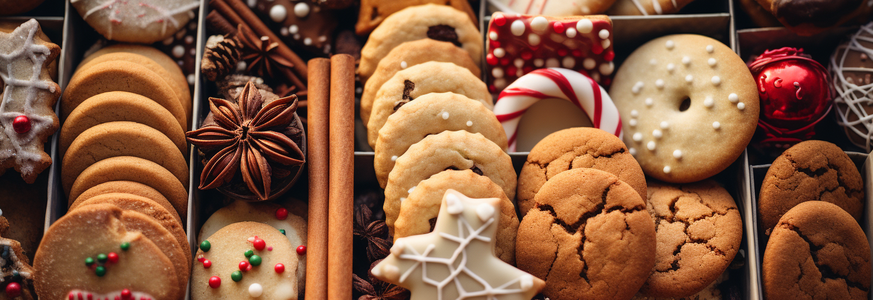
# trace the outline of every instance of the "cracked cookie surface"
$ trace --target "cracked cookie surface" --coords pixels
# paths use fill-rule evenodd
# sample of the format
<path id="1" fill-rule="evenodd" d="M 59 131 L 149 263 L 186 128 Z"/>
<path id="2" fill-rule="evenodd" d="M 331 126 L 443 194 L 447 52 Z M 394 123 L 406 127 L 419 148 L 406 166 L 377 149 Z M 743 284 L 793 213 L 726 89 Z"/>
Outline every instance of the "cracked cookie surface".
<path id="1" fill-rule="evenodd" d="M 769 299 L 867 299 L 870 287 L 871 273 L 869 246 L 865 234 L 852 216 L 836 205 L 821 201 L 809 201 L 797 205 L 782 216 L 771 235 L 763 257 L 762 271 L 765 296 Z"/>
<path id="2" fill-rule="evenodd" d="M 740 247 L 743 231 L 741 218 L 735 201 L 727 191 L 712 180 L 684 185 L 675 185 L 656 183 L 650 183 L 648 189 L 647 210 L 654 218 L 657 241 L 655 267 L 640 292 L 648 296 L 663 297 L 684 297 L 693 295 L 704 289 L 721 275 L 730 264 Z"/>
<path id="3" fill-rule="evenodd" d="M 837 146 L 831 143 L 822 141 L 804 141 L 788 149 L 773 162 L 766 175 L 762 184 L 758 201 L 759 220 L 763 230 L 770 230 L 788 210 L 802 202 L 818 200 L 833 203 L 845 210 L 856 220 L 860 220 L 864 198 L 864 188 L 861 176 L 856 166 L 848 156 Z"/>
<path id="4" fill-rule="evenodd" d="M 546 181 L 560 173 L 570 169 L 583 168 L 593 168 L 614 174 L 621 180 L 630 185 L 642 198 L 646 198 L 646 185 L 645 176 L 640 166 L 632 156 L 623 142 L 615 136 L 603 130 L 594 128 L 571 128 L 552 133 L 538 143 L 531 151 L 519 175 L 517 193 L 519 210 L 522 217 L 534 206 L 534 197 Z"/>
<path id="5" fill-rule="evenodd" d="M 632 187 L 611 173 L 593 169 L 582 168 L 562 172 L 545 183 L 535 197 L 535 205 L 521 221 L 517 237 L 516 252 L 518 267 L 547 282 L 542 294 L 554 300 L 569 299 L 631 299 L 649 276 L 655 261 L 656 242 L 654 224 L 646 209 L 645 202 Z"/>

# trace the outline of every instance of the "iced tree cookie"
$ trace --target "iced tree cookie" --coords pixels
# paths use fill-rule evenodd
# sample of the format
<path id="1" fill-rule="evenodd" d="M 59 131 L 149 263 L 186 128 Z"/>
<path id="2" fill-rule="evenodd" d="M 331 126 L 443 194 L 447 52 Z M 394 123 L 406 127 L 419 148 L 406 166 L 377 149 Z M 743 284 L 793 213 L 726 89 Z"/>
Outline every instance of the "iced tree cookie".
<path id="1" fill-rule="evenodd" d="M 149 1 L 137 0 L 72 0 L 71 4 L 88 24 L 105 37 L 110 40 L 148 44 L 163 40 L 175 33 L 191 19 L 195 16 L 193 10 L 199 7 L 200 2 L 195 0 L 153 0 Z"/>

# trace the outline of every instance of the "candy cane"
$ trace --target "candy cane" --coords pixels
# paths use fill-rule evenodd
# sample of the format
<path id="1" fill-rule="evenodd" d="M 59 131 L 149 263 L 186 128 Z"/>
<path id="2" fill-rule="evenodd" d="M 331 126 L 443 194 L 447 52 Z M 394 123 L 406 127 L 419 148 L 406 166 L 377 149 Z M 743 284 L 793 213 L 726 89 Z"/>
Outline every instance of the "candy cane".
<path id="1" fill-rule="evenodd" d="M 535 70 L 519 78 L 506 88 L 499 96 L 494 108 L 496 116 L 503 126 L 509 141 L 509 151 L 515 151 L 516 145 L 517 127 L 522 115 L 537 101 L 548 98 L 557 98 L 567 100 L 584 111 L 592 121 L 594 127 L 613 133 L 620 138 L 622 137 L 622 125 L 619 112 L 609 96 L 604 89 L 587 75 L 573 70 L 558 68 L 548 68 Z"/>

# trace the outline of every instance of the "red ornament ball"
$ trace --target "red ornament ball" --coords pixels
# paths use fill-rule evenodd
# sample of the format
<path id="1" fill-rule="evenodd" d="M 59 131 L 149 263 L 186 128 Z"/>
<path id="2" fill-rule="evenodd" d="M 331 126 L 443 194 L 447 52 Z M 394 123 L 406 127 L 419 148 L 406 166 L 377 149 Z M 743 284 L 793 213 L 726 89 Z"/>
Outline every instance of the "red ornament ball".
<path id="1" fill-rule="evenodd" d="M 249 262 L 247 261 L 241 261 L 239 264 L 239 270 L 242 271 L 247 271 L 251 269 L 251 266 Z"/>
<path id="2" fill-rule="evenodd" d="M 211 276 L 208 282 L 208 283 L 211 288 L 217 288 L 220 286 L 221 282 L 221 281 L 220 277 L 216 276 Z"/>
<path id="3" fill-rule="evenodd" d="M 6 294 L 9 298 L 13 298 L 17 297 L 21 295 L 21 287 L 19 283 L 15 282 L 11 282 L 6 286 L 5 290 Z"/>
<path id="4" fill-rule="evenodd" d="M 31 123 L 28 117 L 24 115 L 20 115 L 16 117 L 15 117 L 12 125 L 15 132 L 21 134 L 29 132 L 31 129 Z"/>
<path id="5" fill-rule="evenodd" d="M 281 263 L 277 263 L 274 268 L 275 272 L 278 273 L 283 273 L 285 270 L 285 266 Z"/>
<path id="6" fill-rule="evenodd" d="M 210 268 L 212 264 L 210 260 L 206 259 L 202 262 L 205 269 L 206 268 Z"/>
<path id="7" fill-rule="evenodd" d="M 266 242 L 262 239 L 258 238 L 254 238 L 256 239 L 251 243 L 253 243 L 253 247 L 257 250 L 261 251 L 262 250 L 266 247 Z"/>
<path id="8" fill-rule="evenodd" d="M 287 209 L 283 208 L 280 208 L 276 210 L 276 218 L 279 220 L 283 220 L 287 219 L 288 215 L 288 213 Z"/>
<path id="9" fill-rule="evenodd" d="M 123 289 L 121 292 L 121 299 L 125 300 L 132 299 L 133 299 L 132 294 L 132 292 L 128 289 Z"/>
<path id="10" fill-rule="evenodd" d="M 113 264 L 118 262 L 119 261 L 119 257 L 117 253 L 113 252 L 111 252 L 106 256 L 108 257 L 108 261 Z"/>
<path id="11" fill-rule="evenodd" d="M 305 255 L 306 253 L 306 247 L 305 245 L 301 245 L 296 248 L 297 255 Z"/>

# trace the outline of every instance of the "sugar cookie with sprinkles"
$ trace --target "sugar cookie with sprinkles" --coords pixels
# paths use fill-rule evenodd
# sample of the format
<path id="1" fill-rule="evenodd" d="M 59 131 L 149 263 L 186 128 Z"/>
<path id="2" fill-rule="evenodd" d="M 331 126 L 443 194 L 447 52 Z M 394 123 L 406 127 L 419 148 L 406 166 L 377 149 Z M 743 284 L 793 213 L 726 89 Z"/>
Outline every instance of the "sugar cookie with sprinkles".
<path id="1" fill-rule="evenodd" d="M 58 84 L 53 81 L 50 66 L 60 54 L 60 47 L 47 40 L 41 30 L 37 21 L 32 19 L 11 30 L 5 26 L 0 27 L 0 81 L 3 85 L 0 101 L 0 174 L 13 167 L 27 183 L 33 183 L 38 175 L 52 163 L 51 157 L 43 149 L 44 145 L 60 125 L 53 108 L 61 92 Z"/>
<path id="2" fill-rule="evenodd" d="M 287 237 L 274 227 L 263 223 L 253 222 L 239 222 L 225 226 L 201 242 L 195 257 L 191 287 L 191 299 L 250 299 L 254 298 L 269 299 L 298 299 L 298 285 L 303 283 L 297 281 L 297 272 L 298 266 L 296 258 L 298 254 Z"/>
<path id="3" fill-rule="evenodd" d="M 613 28 L 611 20 L 606 15 L 577 16 L 573 17 L 550 17 L 498 13 L 493 15 L 488 27 L 486 43 L 487 47 L 486 58 L 487 70 L 491 75 L 487 83 L 492 92 L 499 92 L 520 77 L 536 69 L 561 67 L 585 73 L 598 83 L 609 85 L 614 71 Z"/>
<path id="4" fill-rule="evenodd" d="M 754 134 L 759 114 L 759 100 L 754 79 L 742 60 L 728 47 L 714 39 L 698 35 L 682 34 L 661 37 L 650 41 L 633 52 L 619 69 L 609 93 L 623 118 L 624 141 L 647 175 L 663 181 L 678 183 L 694 182 L 713 176 L 728 167 L 742 153 Z"/>

